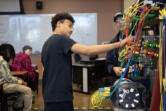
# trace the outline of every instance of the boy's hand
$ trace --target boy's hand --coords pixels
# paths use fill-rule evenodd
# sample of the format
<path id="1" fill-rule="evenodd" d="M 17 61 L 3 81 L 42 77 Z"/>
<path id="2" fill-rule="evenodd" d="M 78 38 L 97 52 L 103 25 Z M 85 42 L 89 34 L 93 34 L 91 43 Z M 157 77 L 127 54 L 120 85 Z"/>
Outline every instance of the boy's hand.
<path id="1" fill-rule="evenodd" d="M 120 45 L 119 46 L 121 47 L 125 45 L 125 44 L 134 40 L 134 37 L 132 35 L 131 37 L 127 37 L 121 41 L 120 40 Z"/>
<path id="2" fill-rule="evenodd" d="M 120 67 L 113 67 L 113 70 L 117 76 L 121 76 L 123 72 L 122 68 Z"/>
<path id="3" fill-rule="evenodd" d="M 23 85 L 27 86 L 27 82 L 23 81 L 22 80 L 22 85 Z"/>

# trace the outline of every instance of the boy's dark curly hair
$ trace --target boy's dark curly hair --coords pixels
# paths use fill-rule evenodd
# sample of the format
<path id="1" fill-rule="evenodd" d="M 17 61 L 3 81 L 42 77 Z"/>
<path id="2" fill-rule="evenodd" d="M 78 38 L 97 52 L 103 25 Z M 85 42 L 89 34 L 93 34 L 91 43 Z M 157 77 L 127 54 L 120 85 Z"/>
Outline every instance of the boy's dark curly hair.
<path id="1" fill-rule="evenodd" d="M 68 13 L 64 12 L 63 13 L 59 13 L 52 17 L 51 26 L 52 24 L 52 30 L 54 31 L 56 29 L 56 25 L 59 20 L 60 22 L 61 20 L 62 24 L 65 19 L 69 20 L 74 24 L 75 21 L 73 17 L 71 17 L 73 16 Z"/>

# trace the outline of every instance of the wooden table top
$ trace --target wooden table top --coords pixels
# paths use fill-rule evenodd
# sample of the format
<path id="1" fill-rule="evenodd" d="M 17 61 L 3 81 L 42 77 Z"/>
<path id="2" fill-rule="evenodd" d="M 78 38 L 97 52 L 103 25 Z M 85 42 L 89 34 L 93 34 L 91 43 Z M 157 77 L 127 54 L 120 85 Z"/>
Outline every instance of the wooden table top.
<path id="1" fill-rule="evenodd" d="M 16 75 L 24 75 L 28 73 L 28 71 L 11 71 L 11 74 Z"/>

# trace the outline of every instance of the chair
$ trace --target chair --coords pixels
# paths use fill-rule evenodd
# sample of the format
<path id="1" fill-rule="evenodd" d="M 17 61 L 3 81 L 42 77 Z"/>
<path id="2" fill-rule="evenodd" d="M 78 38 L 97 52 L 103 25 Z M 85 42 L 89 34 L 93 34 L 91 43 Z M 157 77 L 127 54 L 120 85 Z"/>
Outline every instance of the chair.
<path id="1" fill-rule="evenodd" d="M 37 93 L 38 95 L 38 88 L 39 78 L 39 74 L 40 73 L 36 72 L 36 78 L 37 78 L 35 82 L 35 85 Z"/>
<path id="2" fill-rule="evenodd" d="M 76 63 L 80 62 L 81 58 L 82 59 L 80 55 L 77 53 L 74 54 L 74 59 Z"/>
<path id="3" fill-rule="evenodd" d="M 34 85 L 35 90 L 36 89 L 38 95 L 38 86 L 39 78 L 38 65 L 36 64 L 32 64 L 33 68 L 34 67 L 36 71 L 35 74 L 36 72 L 36 77 Z"/>
<path id="4" fill-rule="evenodd" d="M 4 93 L 3 90 L 3 83 L 0 83 L 0 111 L 9 111 L 10 108 L 14 110 L 15 111 L 23 111 L 23 107 L 15 108 L 14 109 L 14 104 L 17 98 L 19 93 L 18 92 L 10 93 Z"/>
<path id="5" fill-rule="evenodd" d="M 4 98 L 3 93 L 3 83 L 0 82 L 0 111 L 3 111 L 2 107 L 3 105 L 3 96 Z"/>
<path id="6" fill-rule="evenodd" d="M 38 72 L 34 73 L 36 74 L 36 78 L 34 82 L 33 83 L 30 79 L 28 82 L 28 86 L 31 87 L 32 90 L 37 92 L 38 95 L 38 85 L 39 77 L 39 73 Z"/>
<path id="7" fill-rule="evenodd" d="M 23 111 L 23 105 L 22 103 L 21 107 L 16 107 L 14 106 L 15 102 L 18 97 L 18 95 L 21 93 L 17 92 L 13 92 L 15 93 L 4 93 L 4 100 L 5 104 L 4 105 L 6 106 L 4 106 L 7 110 L 5 111 L 10 111 L 12 108 L 12 111 Z"/>

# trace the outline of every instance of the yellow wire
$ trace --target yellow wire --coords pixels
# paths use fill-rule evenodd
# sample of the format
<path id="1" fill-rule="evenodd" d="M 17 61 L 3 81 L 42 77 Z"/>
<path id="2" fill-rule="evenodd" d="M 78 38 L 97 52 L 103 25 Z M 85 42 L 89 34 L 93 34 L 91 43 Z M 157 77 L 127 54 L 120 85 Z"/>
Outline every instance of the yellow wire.
<path id="1" fill-rule="evenodd" d="M 137 11 L 135 11 L 139 8 L 137 7 L 140 6 L 140 4 L 144 3 L 144 1 L 143 1 L 138 4 L 138 0 L 136 4 L 133 5 L 135 6 L 131 6 L 128 11 L 126 11 L 124 15 L 127 15 L 125 17 L 131 16 L 135 16 L 137 13 Z M 142 6 L 144 5 L 141 5 L 141 7 Z M 130 15 L 131 14 L 133 15 Z"/>
<path id="2" fill-rule="evenodd" d="M 110 88 L 108 87 L 106 87 L 104 92 L 101 92 L 98 90 L 92 95 L 90 99 L 91 101 L 91 105 L 94 107 L 101 107 L 105 105 L 103 105 L 105 101 L 105 104 L 108 103 L 108 100 L 105 98 L 110 95 Z M 110 101 L 110 100 L 109 99 L 109 101 Z"/>
<path id="3" fill-rule="evenodd" d="M 122 28 L 123 29 L 125 28 L 125 26 L 127 26 L 130 23 L 131 20 L 129 19 L 129 20 L 127 19 L 127 17 L 133 17 L 136 16 L 137 13 L 137 10 L 138 10 L 138 6 L 143 3 L 144 1 L 143 1 L 142 2 L 138 4 L 138 0 L 136 4 L 135 3 L 133 7 L 132 6 L 129 8 L 128 12 L 124 13 L 123 19 L 124 19 L 125 22 L 126 24 L 124 25 L 124 28 Z M 142 6 L 142 5 L 141 5 Z M 126 19 L 126 20 L 125 20 Z M 128 21 L 127 21 L 128 20 Z"/>

